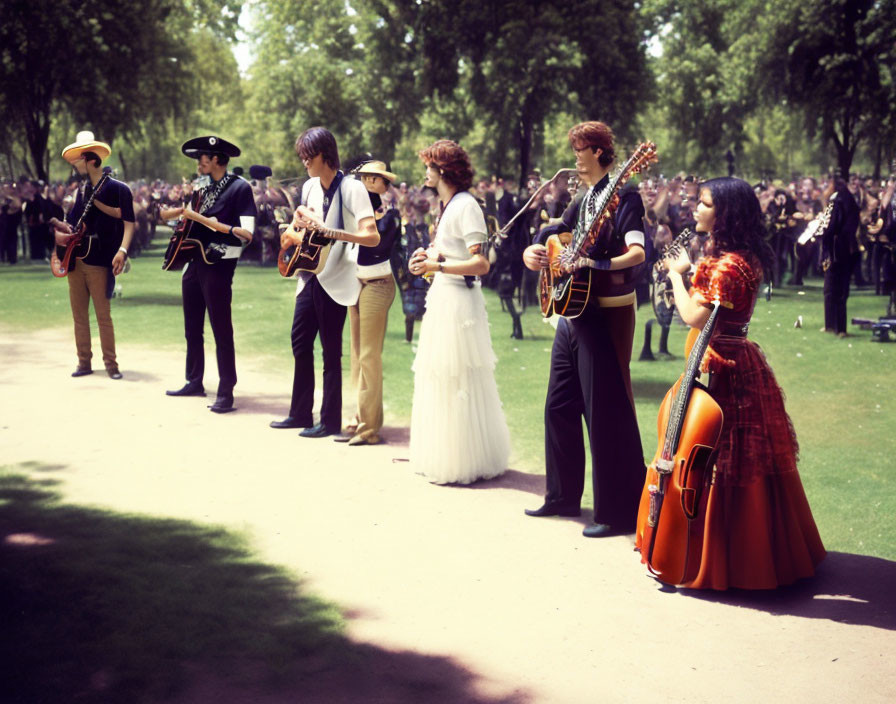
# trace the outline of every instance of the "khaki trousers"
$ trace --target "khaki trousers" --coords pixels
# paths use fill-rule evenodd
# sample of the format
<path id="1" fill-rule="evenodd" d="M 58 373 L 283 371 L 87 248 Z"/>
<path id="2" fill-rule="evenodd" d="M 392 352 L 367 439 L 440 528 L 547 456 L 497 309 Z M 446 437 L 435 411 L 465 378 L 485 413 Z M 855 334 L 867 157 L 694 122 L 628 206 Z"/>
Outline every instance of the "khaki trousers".
<path id="1" fill-rule="evenodd" d="M 393 276 L 362 281 L 358 302 L 349 308 L 351 340 L 351 382 L 357 393 L 356 435 L 375 442 L 379 440 L 378 434 L 383 424 L 383 385 L 382 354 L 388 318 L 388 311 L 395 297 L 395 284 Z"/>
<path id="2" fill-rule="evenodd" d="M 91 369 L 91 337 L 89 315 L 89 302 L 92 298 L 100 338 L 103 360 L 107 369 L 117 369 L 114 332 L 110 306 L 110 301 L 106 296 L 108 271 L 107 267 L 89 265 L 79 261 L 67 277 L 69 288 L 70 302 L 74 324 L 74 331 L 79 368 Z"/>

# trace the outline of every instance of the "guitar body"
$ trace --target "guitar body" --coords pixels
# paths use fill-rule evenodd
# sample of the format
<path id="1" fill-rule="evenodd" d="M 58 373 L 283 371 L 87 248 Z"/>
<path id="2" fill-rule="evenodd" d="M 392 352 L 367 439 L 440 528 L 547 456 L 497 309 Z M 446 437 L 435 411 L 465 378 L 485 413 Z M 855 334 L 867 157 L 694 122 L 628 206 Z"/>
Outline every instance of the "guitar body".
<path id="1" fill-rule="evenodd" d="M 578 317 L 584 311 L 591 289 L 592 271 L 589 267 L 570 273 L 563 272 L 560 265 L 562 254 L 572 240 L 569 232 L 549 236 L 546 243 L 549 266 L 541 271 L 539 279 L 539 293 L 542 312 L 546 318 L 555 313 L 563 317 L 570 318 Z"/>
<path id="2" fill-rule="evenodd" d="M 184 217 L 177 224 L 165 253 L 162 268 L 173 271 L 181 270 L 189 262 L 193 260 L 198 252 L 206 264 L 211 265 L 223 259 L 227 248 L 245 246 L 238 236 L 215 231 L 204 225 L 191 219 Z M 202 192 L 195 192 L 191 206 L 194 211 L 198 205 Z M 215 218 L 205 218 L 211 223 L 217 222 Z"/>
<path id="3" fill-rule="evenodd" d="M 282 276 L 291 277 L 298 271 L 306 271 L 313 274 L 318 274 L 324 269 L 333 241 L 314 230 L 305 229 L 297 231 L 291 226 L 283 233 L 302 238 L 298 244 L 285 248 L 281 248 L 278 259 L 278 268 Z"/>
<path id="4" fill-rule="evenodd" d="M 178 271 L 183 269 L 186 264 L 192 260 L 197 248 L 196 240 L 190 240 L 189 236 L 194 224 L 193 220 L 183 217 L 177 222 L 164 255 L 162 269 L 166 271 Z M 193 193 L 191 200 L 191 207 L 194 211 L 199 205 L 202 192 L 197 188 Z"/>
<path id="5" fill-rule="evenodd" d="M 86 226 L 82 225 L 65 246 L 56 245 L 55 250 L 51 256 L 51 271 L 53 275 L 60 278 L 68 275 L 73 267 L 71 259 L 83 259 L 89 255 L 94 237 L 85 237 Z"/>
<path id="6" fill-rule="evenodd" d="M 665 485 L 665 496 L 656 526 L 649 526 L 648 516 L 650 501 L 649 486 L 659 482 L 656 464 L 663 451 L 663 437 L 669 420 L 671 407 L 681 382 L 681 378 L 666 394 L 658 418 L 658 434 L 660 441 L 656 456 L 648 469 L 639 507 L 637 524 L 641 539 L 642 559 L 662 582 L 674 585 L 684 584 L 696 578 L 701 563 L 706 505 L 711 482 L 714 451 L 722 430 L 723 416 L 721 409 L 709 393 L 699 386 L 693 388 L 685 417 L 678 451 L 674 455 L 672 472 Z"/>

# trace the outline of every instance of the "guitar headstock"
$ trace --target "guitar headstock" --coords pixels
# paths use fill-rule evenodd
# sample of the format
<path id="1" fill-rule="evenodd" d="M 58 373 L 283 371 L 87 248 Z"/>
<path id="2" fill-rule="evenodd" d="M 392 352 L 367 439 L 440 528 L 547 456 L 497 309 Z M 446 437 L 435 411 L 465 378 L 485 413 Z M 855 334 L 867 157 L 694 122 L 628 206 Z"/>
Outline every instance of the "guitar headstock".
<path id="1" fill-rule="evenodd" d="M 651 141 L 646 141 L 639 144 L 629 161 L 628 170 L 631 174 L 635 174 L 649 168 L 650 164 L 658 161 L 657 149 L 655 143 Z"/>

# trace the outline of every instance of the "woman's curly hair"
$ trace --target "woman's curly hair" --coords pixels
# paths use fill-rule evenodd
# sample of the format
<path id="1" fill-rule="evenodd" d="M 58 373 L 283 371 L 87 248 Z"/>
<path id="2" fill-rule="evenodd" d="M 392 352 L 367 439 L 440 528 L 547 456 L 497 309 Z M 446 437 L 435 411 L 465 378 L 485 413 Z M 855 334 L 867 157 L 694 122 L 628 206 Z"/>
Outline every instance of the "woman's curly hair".
<path id="1" fill-rule="evenodd" d="M 472 185 L 474 172 L 468 155 L 465 150 L 454 141 L 443 139 L 435 142 L 417 154 L 425 165 L 434 164 L 439 170 L 443 179 L 450 185 L 460 190 L 468 190 Z"/>

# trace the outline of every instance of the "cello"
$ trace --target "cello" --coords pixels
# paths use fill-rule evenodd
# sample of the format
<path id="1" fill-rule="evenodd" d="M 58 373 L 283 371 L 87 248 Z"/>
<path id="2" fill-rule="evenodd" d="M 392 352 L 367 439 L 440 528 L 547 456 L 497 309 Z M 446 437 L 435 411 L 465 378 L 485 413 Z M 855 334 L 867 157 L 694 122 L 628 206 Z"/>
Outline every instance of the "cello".
<path id="1" fill-rule="evenodd" d="M 691 347 L 685 372 L 667 393 L 661 405 L 658 417 L 658 432 L 659 442 L 656 455 L 648 468 L 639 508 L 637 525 L 640 535 L 642 560 L 659 580 L 667 584 L 680 585 L 693 580 L 699 571 L 703 542 L 706 505 L 713 474 L 712 470 L 716 448 L 722 431 L 723 415 L 721 408 L 697 380 L 701 362 L 714 329 L 721 302 L 714 300 L 709 318 Z"/>

